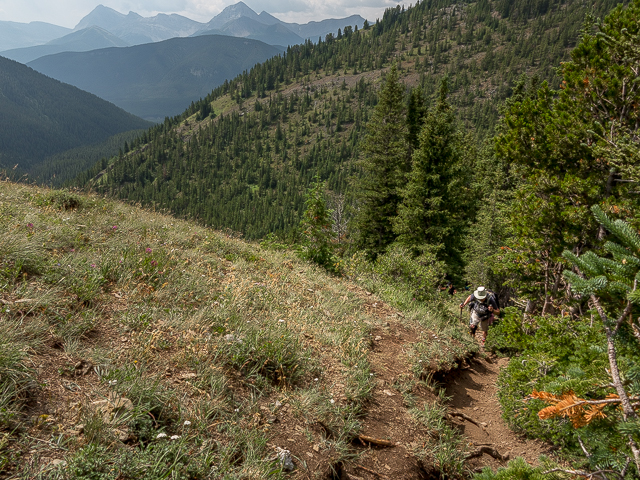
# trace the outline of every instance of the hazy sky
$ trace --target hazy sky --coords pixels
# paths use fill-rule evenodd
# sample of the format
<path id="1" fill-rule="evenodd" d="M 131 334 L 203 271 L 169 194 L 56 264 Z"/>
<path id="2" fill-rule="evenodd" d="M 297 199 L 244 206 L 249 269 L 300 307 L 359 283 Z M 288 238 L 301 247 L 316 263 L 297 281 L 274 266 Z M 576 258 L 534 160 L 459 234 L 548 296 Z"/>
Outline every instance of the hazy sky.
<path id="1" fill-rule="evenodd" d="M 0 0 L 0 20 L 27 23 L 33 21 L 42 21 L 66 27 L 72 28 L 98 5 L 102 4 L 122 13 L 133 11 L 143 16 L 153 16 L 159 13 L 176 13 L 201 22 L 207 22 L 227 6 L 237 3 L 237 0 L 61 0 Z M 354 14 L 358 14 L 372 21 L 381 17 L 385 8 L 397 5 L 398 1 L 390 0 L 243 0 L 247 5 L 258 13 L 265 10 L 284 21 L 303 23 L 313 20 L 344 17 Z"/>

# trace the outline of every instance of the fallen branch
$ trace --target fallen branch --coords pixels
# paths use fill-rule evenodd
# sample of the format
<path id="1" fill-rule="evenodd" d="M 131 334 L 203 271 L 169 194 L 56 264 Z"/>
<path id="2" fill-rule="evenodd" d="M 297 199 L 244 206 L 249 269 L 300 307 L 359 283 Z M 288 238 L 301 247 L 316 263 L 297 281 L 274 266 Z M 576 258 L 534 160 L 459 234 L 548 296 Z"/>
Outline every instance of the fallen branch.
<path id="1" fill-rule="evenodd" d="M 455 412 L 451 412 L 450 415 L 452 416 L 459 417 L 475 425 L 479 428 L 486 432 L 485 427 L 475 420 L 467 415 L 463 413 Z"/>
<path id="2" fill-rule="evenodd" d="M 381 474 L 375 471 L 363 466 L 359 464 L 355 464 L 355 467 L 359 468 L 377 477 L 383 478 L 387 478 Z"/>
<path id="3" fill-rule="evenodd" d="M 612 470 L 599 470 L 594 472 L 590 472 L 578 470 L 574 470 L 558 468 L 555 468 L 541 473 L 545 475 L 556 472 L 561 472 L 579 476 L 584 477 L 591 480 L 595 478 L 600 479 L 607 479 L 606 474 L 610 473 L 619 476 L 619 473 Z"/>
<path id="4" fill-rule="evenodd" d="M 379 439 L 372 437 L 364 435 L 358 435 L 358 439 L 362 442 L 365 442 L 373 444 L 378 446 L 385 447 L 396 447 L 395 443 L 387 440 L 381 439 Z"/>
<path id="5" fill-rule="evenodd" d="M 489 446 L 482 446 L 477 450 L 467 455 L 466 460 L 479 457 L 483 455 L 483 454 L 487 454 L 498 460 L 505 462 L 509 460 L 509 454 L 502 455 L 495 449 Z"/>

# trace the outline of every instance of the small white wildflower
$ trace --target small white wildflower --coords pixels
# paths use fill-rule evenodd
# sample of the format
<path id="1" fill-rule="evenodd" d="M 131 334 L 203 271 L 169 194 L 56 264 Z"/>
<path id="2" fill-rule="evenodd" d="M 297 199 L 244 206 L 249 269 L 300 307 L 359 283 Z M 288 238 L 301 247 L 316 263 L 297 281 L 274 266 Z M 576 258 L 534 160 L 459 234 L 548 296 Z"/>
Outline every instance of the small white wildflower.
<path id="1" fill-rule="evenodd" d="M 283 319 L 279 319 L 278 321 L 279 323 L 283 323 L 286 321 Z"/>
<path id="2" fill-rule="evenodd" d="M 335 402 L 334 398 L 333 400 L 332 398 L 330 401 L 331 404 L 334 404 Z"/>
<path id="3" fill-rule="evenodd" d="M 180 436 L 178 435 L 174 435 L 169 438 L 172 440 L 176 440 L 180 438 Z"/>
<path id="4" fill-rule="evenodd" d="M 190 426 L 191 424 L 191 422 L 187 420 L 184 422 L 184 426 Z"/>
<path id="5" fill-rule="evenodd" d="M 370 372 L 370 376 L 373 376 L 375 374 L 371 373 Z"/>
<path id="6" fill-rule="evenodd" d="M 107 383 L 111 386 L 115 385 L 117 384 L 117 380 L 111 380 Z"/>
<path id="7" fill-rule="evenodd" d="M 239 409 L 235 409 L 235 412 L 239 412 Z"/>
<path id="8" fill-rule="evenodd" d="M 318 378 L 314 378 L 314 381 L 318 382 L 316 381 L 320 380 Z"/>
<path id="9" fill-rule="evenodd" d="M 167 434 L 165 433 L 159 433 L 156 438 L 158 439 L 162 438 L 167 437 Z"/>

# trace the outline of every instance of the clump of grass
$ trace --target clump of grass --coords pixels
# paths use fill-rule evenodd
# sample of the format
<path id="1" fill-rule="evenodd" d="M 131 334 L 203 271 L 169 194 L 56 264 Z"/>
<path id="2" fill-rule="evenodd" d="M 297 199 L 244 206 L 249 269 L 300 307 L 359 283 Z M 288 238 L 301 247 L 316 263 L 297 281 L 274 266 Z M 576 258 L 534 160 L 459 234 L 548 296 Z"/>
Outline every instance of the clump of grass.
<path id="1" fill-rule="evenodd" d="M 336 401 L 328 394 L 315 387 L 300 394 L 292 400 L 291 405 L 296 414 L 304 418 L 306 423 L 310 425 L 318 425 L 322 428 L 325 446 L 333 451 L 332 460 L 333 464 L 350 462 L 356 454 L 352 447 L 352 442 L 356 437 L 361 428 L 359 414 L 361 413 L 359 409 L 351 405 L 342 405 Z"/>
<path id="2" fill-rule="evenodd" d="M 48 206 L 50 205 L 62 210 L 75 210 L 81 208 L 87 204 L 85 198 L 68 190 L 53 190 L 42 195 L 36 196 L 36 204 L 40 206 Z"/>
<path id="3" fill-rule="evenodd" d="M 34 380 L 32 370 L 25 365 L 28 350 L 32 351 L 40 347 L 46 330 L 39 322 L 25 323 L 5 317 L 0 324 L 0 428 L 14 429 L 22 409 L 38 389 L 38 385 Z"/>
<path id="4" fill-rule="evenodd" d="M 141 443 L 145 444 L 152 440 L 159 432 L 166 431 L 170 432 L 175 431 L 179 418 L 179 404 L 175 392 L 167 389 L 162 386 L 160 379 L 148 374 L 143 368 L 129 367 L 110 371 L 102 380 L 107 383 L 116 394 L 131 401 L 134 407 L 132 411 L 126 413 L 120 422 L 125 423 Z"/>
<path id="5" fill-rule="evenodd" d="M 42 247 L 34 241 L 30 241 L 29 235 L 32 233 L 28 229 L 24 232 L 4 233 L 0 237 L 0 291 L 8 291 L 24 274 L 31 275 L 35 275 L 39 274 L 44 270 L 46 262 Z"/>
<path id="6" fill-rule="evenodd" d="M 280 321 L 275 325 L 268 325 L 257 328 L 251 325 L 233 334 L 229 334 L 221 338 L 222 348 L 220 352 L 226 355 L 230 365 L 239 370 L 247 377 L 261 376 L 266 378 L 277 385 L 295 385 L 304 377 L 308 370 L 310 361 L 304 355 L 304 349 L 296 335 L 284 326 L 280 326 Z"/>
<path id="7" fill-rule="evenodd" d="M 447 478 L 463 478 L 466 453 L 464 438 L 459 431 L 448 424 L 446 418 L 446 399 L 441 391 L 439 398 L 432 404 L 425 403 L 423 407 L 410 409 L 410 413 L 415 420 L 425 426 L 429 431 L 429 436 L 425 438 L 423 444 L 414 448 L 414 454 L 426 465 L 431 465 Z"/>

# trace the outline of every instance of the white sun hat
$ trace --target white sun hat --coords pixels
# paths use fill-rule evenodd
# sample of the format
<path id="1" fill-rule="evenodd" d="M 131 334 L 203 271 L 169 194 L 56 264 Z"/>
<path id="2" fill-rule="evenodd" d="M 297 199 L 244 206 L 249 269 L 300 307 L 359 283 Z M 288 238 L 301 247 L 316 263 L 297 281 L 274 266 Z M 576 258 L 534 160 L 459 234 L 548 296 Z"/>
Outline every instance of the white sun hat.
<path id="1" fill-rule="evenodd" d="M 487 295 L 487 292 L 484 286 L 479 286 L 474 292 L 474 297 L 479 300 L 485 299 Z"/>

